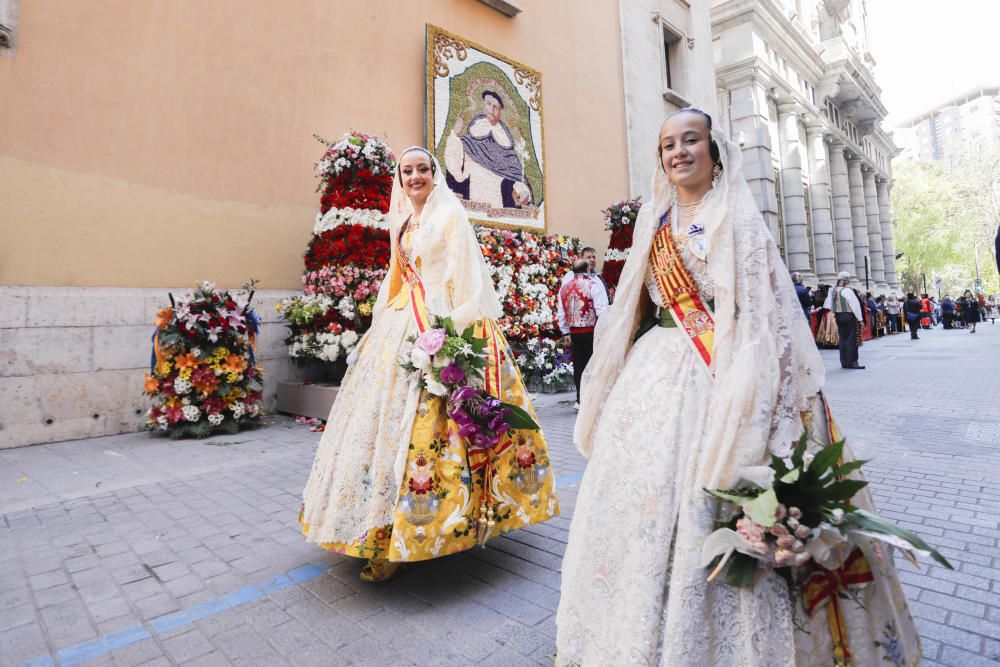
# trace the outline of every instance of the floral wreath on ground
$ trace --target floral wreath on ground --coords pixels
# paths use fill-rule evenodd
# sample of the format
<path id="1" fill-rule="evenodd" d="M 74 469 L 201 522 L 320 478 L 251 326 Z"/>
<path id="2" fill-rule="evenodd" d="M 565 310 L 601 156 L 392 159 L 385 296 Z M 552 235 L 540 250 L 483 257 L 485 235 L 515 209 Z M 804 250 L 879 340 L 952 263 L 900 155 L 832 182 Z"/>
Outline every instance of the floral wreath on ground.
<path id="1" fill-rule="evenodd" d="M 255 361 L 255 337 L 259 330 L 259 319 L 251 307 L 254 280 L 243 286 L 247 297 L 240 304 L 240 298 L 206 281 L 199 284 L 194 291 L 176 300 L 170 294 L 171 306 L 160 310 L 156 317 L 150 373 L 145 376 L 145 393 L 153 399 L 153 405 L 147 412 L 147 429 L 174 438 L 191 437 L 204 438 L 216 433 L 235 433 L 243 429 L 261 425 L 263 414 L 262 404 L 263 370 Z"/>

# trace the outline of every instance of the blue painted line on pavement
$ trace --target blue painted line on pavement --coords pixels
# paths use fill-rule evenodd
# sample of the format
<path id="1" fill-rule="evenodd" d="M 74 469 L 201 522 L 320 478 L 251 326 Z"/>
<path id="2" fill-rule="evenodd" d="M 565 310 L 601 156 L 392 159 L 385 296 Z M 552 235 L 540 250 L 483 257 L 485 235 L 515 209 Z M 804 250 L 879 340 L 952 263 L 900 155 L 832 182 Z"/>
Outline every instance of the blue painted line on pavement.
<path id="1" fill-rule="evenodd" d="M 324 563 L 310 563 L 263 581 L 254 586 L 247 586 L 181 611 L 165 615 L 149 621 L 147 625 L 137 624 L 95 639 L 69 646 L 58 651 L 57 656 L 60 667 L 69 667 L 83 663 L 114 651 L 151 638 L 153 634 L 160 635 L 189 625 L 214 615 L 246 604 L 264 597 L 268 594 L 280 591 L 321 576 L 327 571 L 328 565 Z M 50 655 L 36 657 L 21 663 L 18 667 L 55 667 L 56 663 Z"/>

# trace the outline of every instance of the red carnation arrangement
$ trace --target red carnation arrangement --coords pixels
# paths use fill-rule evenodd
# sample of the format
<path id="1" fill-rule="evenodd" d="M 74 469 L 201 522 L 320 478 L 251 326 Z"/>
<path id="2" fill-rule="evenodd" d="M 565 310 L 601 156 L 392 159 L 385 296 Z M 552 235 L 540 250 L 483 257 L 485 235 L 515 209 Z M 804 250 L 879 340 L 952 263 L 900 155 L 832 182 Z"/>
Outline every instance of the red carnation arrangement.
<path id="1" fill-rule="evenodd" d="M 635 223 L 641 204 L 640 197 L 619 201 L 602 211 L 605 222 L 605 227 L 611 234 L 608 250 L 606 251 L 602 268 L 602 277 L 612 297 L 619 281 L 624 264 L 633 241 L 633 235 Z"/>

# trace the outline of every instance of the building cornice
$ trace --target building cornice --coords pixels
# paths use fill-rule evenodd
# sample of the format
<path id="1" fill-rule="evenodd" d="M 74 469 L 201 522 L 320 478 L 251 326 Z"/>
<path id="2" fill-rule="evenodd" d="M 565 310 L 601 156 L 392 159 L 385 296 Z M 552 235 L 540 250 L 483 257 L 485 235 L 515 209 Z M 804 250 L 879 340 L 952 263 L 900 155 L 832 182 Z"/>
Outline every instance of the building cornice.
<path id="1" fill-rule="evenodd" d="M 824 64 L 816 44 L 806 32 L 794 21 L 790 20 L 777 0 L 731 0 L 711 8 L 713 38 L 732 28 L 751 22 L 767 44 L 786 59 L 800 74 L 818 82 L 823 76 Z"/>

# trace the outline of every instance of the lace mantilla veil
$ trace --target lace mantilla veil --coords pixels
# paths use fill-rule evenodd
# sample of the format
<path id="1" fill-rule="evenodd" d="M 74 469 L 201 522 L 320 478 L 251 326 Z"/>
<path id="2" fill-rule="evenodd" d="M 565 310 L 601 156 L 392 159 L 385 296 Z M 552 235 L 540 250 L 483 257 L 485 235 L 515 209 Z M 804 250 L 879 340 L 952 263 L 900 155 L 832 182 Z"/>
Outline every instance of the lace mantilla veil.
<path id="1" fill-rule="evenodd" d="M 699 487 L 729 488 L 741 479 L 769 485 L 768 454 L 787 456 L 802 430 L 800 413 L 809 407 L 809 400 L 822 388 L 825 370 L 801 309 L 787 269 L 753 199 L 742 172 L 741 149 L 715 129 L 711 134 L 719 148 L 723 171 L 716 184 L 705 197 L 695 220 L 705 228 L 708 270 L 715 292 L 714 382 L 707 425 L 696 450 Z M 640 321 L 640 304 L 652 240 L 661 217 L 675 201 L 675 192 L 658 160 L 652 185 L 653 199 L 642 206 L 636 222 L 633 244 L 621 275 L 613 306 L 597 323 L 593 355 L 583 376 L 581 406 L 573 438 L 583 456 L 591 457 L 598 418 L 610 392 L 622 370 Z"/>
<path id="2" fill-rule="evenodd" d="M 411 261 L 419 257 L 428 311 L 433 315 L 450 316 L 459 331 L 480 318 L 500 319 L 502 312 L 500 301 L 474 231 L 464 207 L 447 185 L 444 173 L 436 158 L 431 155 L 434 170 L 434 187 L 423 208 L 419 230 L 413 238 Z M 374 309 L 376 313 L 383 309 L 401 287 L 403 278 L 396 258 L 400 256 L 399 237 L 403 225 L 413 212 L 413 208 L 401 185 L 397 167 L 393 180 L 389 214 L 392 257 L 388 273 L 382 283 Z M 414 149 L 430 156 L 423 147 L 413 146 L 400 153 L 400 158 Z"/>

